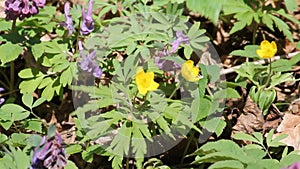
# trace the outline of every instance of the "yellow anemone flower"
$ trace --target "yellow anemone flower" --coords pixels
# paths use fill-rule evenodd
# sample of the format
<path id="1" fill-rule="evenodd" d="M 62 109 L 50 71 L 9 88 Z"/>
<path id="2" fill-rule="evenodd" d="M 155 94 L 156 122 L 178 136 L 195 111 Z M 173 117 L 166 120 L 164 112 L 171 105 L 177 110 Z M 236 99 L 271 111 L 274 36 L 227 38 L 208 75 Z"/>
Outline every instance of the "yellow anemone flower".
<path id="1" fill-rule="evenodd" d="M 182 75 L 187 81 L 194 82 L 198 81 L 200 78 L 198 76 L 200 71 L 199 68 L 194 66 L 194 62 L 192 60 L 188 60 L 182 65 L 181 69 L 181 73 Z"/>
<path id="2" fill-rule="evenodd" d="M 148 91 L 152 91 L 158 88 L 159 86 L 159 84 L 154 81 L 154 74 L 153 72 L 149 72 L 145 73 L 143 69 L 138 69 L 136 75 L 135 80 L 136 78 L 136 85 L 137 83 L 138 90 L 140 94 L 145 95 Z"/>
<path id="3" fill-rule="evenodd" d="M 268 59 L 274 57 L 275 53 L 276 55 L 277 50 L 277 46 L 275 42 L 273 40 L 270 44 L 270 42 L 266 40 L 263 40 L 260 45 L 260 49 L 256 50 L 256 52 L 261 58 Z"/>

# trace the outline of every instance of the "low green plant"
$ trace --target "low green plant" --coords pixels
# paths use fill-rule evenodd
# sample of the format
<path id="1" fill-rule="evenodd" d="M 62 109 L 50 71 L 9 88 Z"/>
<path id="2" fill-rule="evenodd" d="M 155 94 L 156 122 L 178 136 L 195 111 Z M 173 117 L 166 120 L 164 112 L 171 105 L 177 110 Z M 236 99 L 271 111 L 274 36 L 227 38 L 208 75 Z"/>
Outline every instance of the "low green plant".
<path id="1" fill-rule="evenodd" d="M 196 156 L 193 164 L 197 164 L 201 165 L 210 164 L 208 168 L 210 169 L 223 168 L 230 168 L 235 169 L 246 168 L 269 169 L 275 168 L 286 167 L 295 162 L 299 161 L 300 157 L 296 151 L 288 152 L 288 147 L 286 146 L 282 152 L 274 151 L 278 147 L 286 145 L 279 141 L 283 139 L 288 135 L 283 134 L 273 138 L 274 130 L 271 130 L 265 138 L 261 133 L 257 132 L 253 132 L 252 135 L 244 133 L 236 133 L 233 137 L 234 139 L 243 141 L 249 143 L 246 145 L 240 146 L 231 140 L 220 140 L 206 143 L 192 154 L 192 156 Z"/>

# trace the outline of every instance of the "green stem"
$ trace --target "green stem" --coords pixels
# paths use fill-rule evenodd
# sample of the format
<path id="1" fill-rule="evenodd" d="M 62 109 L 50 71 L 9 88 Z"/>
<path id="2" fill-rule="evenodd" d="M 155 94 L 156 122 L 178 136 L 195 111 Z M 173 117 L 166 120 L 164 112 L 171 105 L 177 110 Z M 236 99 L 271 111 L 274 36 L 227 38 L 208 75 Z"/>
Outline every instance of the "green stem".
<path id="1" fill-rule="evenodd" d="M 127 157 L 126 160 L 126 169 L 129 169 L 129 157 Z"/>
<path id="2" fill-rule="evenodd" d="M 258 28 L 258 24 L 255 22 L 254 22 L 252 36 L 252 44 L 255 45 L 256 41 L 256 33 Z"/>
<path id="3" fill-rule="evenodd" d="M 12 94 L 19 91 L 19 89 L 14 89 L 16 90 L 9 91 L 5 93 L 1 94 L 0 93 L 0 97 L 4 97 L 3 96 Z"/>
<path id="4" fill-rule="evenodd" d="M 265 88 L 269 86 L 270 84 L 271 78 L 273 73 L 272 72 L 272 67 L 271 63 L 272 65 L 271 58 L 268 59 L 269 63 L 269 69 L 267 81 L 266 80 L 266 85 L 263 87 Z"/>
<path id="5" fill-rule="evenodd" d="M 178 84 L 178 86 L 174 89 L 169 97 L 169 99 L 171 99 L 179 88 L 180 88 L 180 84 Z"/>
<path id="6" fill-rule="evenodd" d="M 15 74 L 15 65 L 13 60 L 10 64 L 10 81 L 9 90 L 12 91 L 14 90 Z"/>
<path id="7" fill-rule="evenodd" d="M 10 64 L 10 81 L 9 90 L 12 91 L 13 91 L 14 87 L 15 77 L 15 67 L 14 62 L 13 60 Z M 16 19 L 14 19 L 12 23 L 11 31 L 12 33 L 15 32 L 16 26 Z"/>
<path id="8" fill-rule="evenodd" d="M 12 23 L 11 32 L 15 32 L 16 24 L 16 19 L 14 19 Z"/>
<path id="9" fill-rule="evenodd" d="M 213 97 L 213 95 L 209 87 L 207 85 L 206 88 L 210 96 Z"/>
<path id="10" fill-rule="evenodd" d="M 183 164 L 185 156 L 186 155 L 190 145 L 194 138 L 194 130 L 192 130 L 190 134 L 190 136 L 186 145 L 184 152 L 183 152 L 180 164 Z"/>
<path id="11" fill-rule="evenodd" d="M 0 72 L 2 76 L 2 78 L 3 76 L 6 81 L 8 85 L 10 81 L 9 78 L 8 78 L 6 73 L 2 70 L 0 70 Z M 9 89 L 9 87 L 6 88 Z M 2 82 L 2 81 L 1 80 L 1 82 Z M 4 82 L 3 81 L 3 83 L 4 83 Z"/>
<path id="12" fill-rule="evenodd" d="M 253 26 L 252 35 L 252 44 L 255 45 L 256 41 L 256 36 L 258 25 L 254 20 Z M 247 58 L 246 56 L 246 62 L 250 61 L 249 60 L 248 56 Z"/>
<path id="13" fill-rule="evenodd" d="M 0 85 L 6 89 L 9 89 L 9 86 L 4 83 L 5 82 L 0 81 Z"/>
<path id="14" fill-rule="evenodd" d="M 13 155 L 2 143 L 1 146 L 7 154 L 11 156 L 12 158 L 13 156 Z"/>

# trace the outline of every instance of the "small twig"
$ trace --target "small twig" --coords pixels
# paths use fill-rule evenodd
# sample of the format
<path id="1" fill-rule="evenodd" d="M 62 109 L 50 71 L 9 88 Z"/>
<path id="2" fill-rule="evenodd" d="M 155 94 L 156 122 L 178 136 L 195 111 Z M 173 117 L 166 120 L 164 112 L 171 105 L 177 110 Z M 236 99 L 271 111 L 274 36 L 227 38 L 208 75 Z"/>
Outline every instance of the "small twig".
<path id="1" fill-rule="evenodd" d="M 283 58 L 289 59 L 295 56 L 300 53 L 299 51 L 295 52 L 294 52 L 287 55 L 275 56 L 269 60 L 271 60 L 271 62 L 273 62 Z M 235 72 L 235 69 L 239 69 L 241 66 L 242 65 L 237 65 L 239 66 L 235 66 L 227 69 L 222 69 L 221 71 L 221 75 L 224 75 Z M 252 63 L 257 64 L 266 64 L 270 62 L 267 60 L 259 60 Z"/>

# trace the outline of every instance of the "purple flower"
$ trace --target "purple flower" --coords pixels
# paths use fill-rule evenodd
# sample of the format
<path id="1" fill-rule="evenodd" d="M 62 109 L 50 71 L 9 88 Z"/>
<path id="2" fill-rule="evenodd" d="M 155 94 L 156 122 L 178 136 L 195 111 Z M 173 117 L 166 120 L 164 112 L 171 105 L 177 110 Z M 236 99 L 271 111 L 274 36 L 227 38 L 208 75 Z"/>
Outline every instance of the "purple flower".
<path id="1" fill-rule="evenodd" d="M 82 60 L 81 60 L 79 65 L 81 68 L 81 69 L 90 73 L 92 72 L 93 76 L 97 78 L 101 77 L 103 72 L 102 73 L 102 69 L 96 64 L 97 61 L 96 50 L 92 50 L 87 56 L 83 53 L 83 49 L 82 42 L 80 41 L 78 42 L 80 53 L 81 57 L 82 55 Z"/>
<path id="2" fill-rule="evenodd" d="M 64 4 L 64 8 L 65 16 L 66 21 L 60 24 L 62 26 L 66 28 L 67 30 L 68 28 L 68 36 L 71 36 L 73 33 L 74 29 L 73 25 L 73 21 L 69 12 L 70 8 L 70 4 L 71 3 L 67 2 Z"/>
<path id="3" fill-rule="evenodd" d="M 176 40 L 172 42 L 172 48 L 170 52 L 170 53 L 174 53 L 179 47 L 182 42 L 184 44 L 187 45 L 190 43 L 190 40 L 188 36 L 183 34 L 184 33 L 180 30 L 178 31 L 176 31 Z"/>
<path id="4" fill-rule="evenodd" d="M 81 35 L 89 35 L 94 29 L 94 22 L 92 18 L 93 10 L 92 12 L 93 2 L 95 1 L 91 0 L 90 0 L 88 6 L 87 14 L 84 8 L 82 11 L 82 19 L 80 31 Z"/>
<path id="5" fill-rule="evenodd" d="M 163 51 L 159 51 L 158 55 L 155 59 L 155 63 L 159 68 L 160 69 L 165 71 L 169 71 L 174 70 L 180 68 L 180 65 L 170 60 L 165 59 L 162 57 L 166 56 L 171 55 L 177 51 L 181 43 L 186 44 L 186 45 L 190 43 L 189 37 L 186 34 L 185 36 L 181 30 L 178 31 L 176 31 L 176 41 L 175 39 L 172 43 L 172 48 L 170 52 L 166 47 Z"/>
<path id="6" fill-rule="evenodd" d="M 159 56 L 158 55 L 155 59 L 155 63 L 158 67 L 160 69 L 164 71 L 170 71 L 175 70 L 180 68 L 180 65 L 176 63 L 173 61 L 165 59 Z"/>
<path id="7" fill-rule="evenodd" d="M 45 0 L 6 0 L 5 3 L 5 7 L 6 20 L 15 20 L 18 18 L 21 20 L 25 18 L 25 17 L 29 17 L 34 15 L 38 13 L 39 12 L 38 8 L 43 8 L 46 2 Z"/>
<path id="8" fill-rule="evenodd" d="M 300 162 L 295 162 L 297 163 L 294 163 L 287 168 L 281 168 L 284 169 L 300 169 Z"/>
<path id="9" fill-rule="evenodd" d="M 0 97 L 0 105 L 2 105 L 5 101 L 5 99 Z M 0 88 L 0 93 L 4 91 L 5 91 L 5 89 L 1 87 Z"/>
<path id="10" fill-rule="evenodd" d="M 34 153 L 32 159 L 32 164 L 29 169 L 38 169 L 49 168 L 62 169 L 67 163 L 65 150 L 62 146 L 62 139 L 60 133 L 55 133 L 57 134 L 53 137 L 48 139 L 45 135 L 41 141 L 39 146 L 34 149 Z"/>

